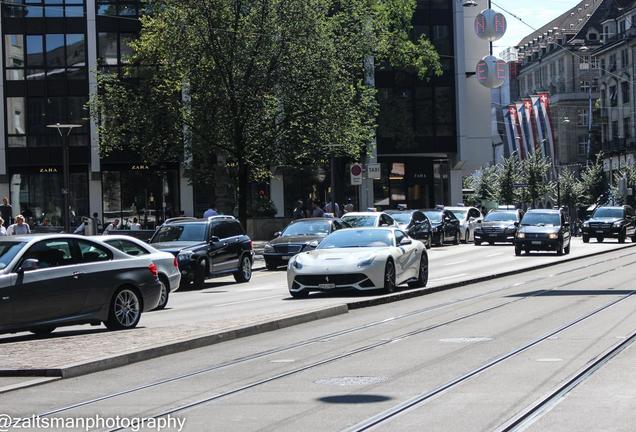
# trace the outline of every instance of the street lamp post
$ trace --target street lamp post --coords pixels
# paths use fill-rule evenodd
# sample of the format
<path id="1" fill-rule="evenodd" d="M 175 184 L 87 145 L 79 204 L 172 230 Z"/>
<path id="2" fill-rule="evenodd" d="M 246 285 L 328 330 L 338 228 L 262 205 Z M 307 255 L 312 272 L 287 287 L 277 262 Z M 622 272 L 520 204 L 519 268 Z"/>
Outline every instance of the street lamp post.
<path id="1" fill-rule="evenodd" d="M 57 130 L 62 139 L 62 149 L 63 171 L 63 190 L 62 190 L 64 201 L 64 211 L 63 215 L 64 223 L 64 230 L 66 233 L 70 232 L 70 173 L 69 162 L 68 143 L 68 139 L 73 129 L 81 127 L 83 125 L 75 124 L 63 124 L 57 123 L 55 124 L 47 125 L 47 128 L 51 128 Z"/>

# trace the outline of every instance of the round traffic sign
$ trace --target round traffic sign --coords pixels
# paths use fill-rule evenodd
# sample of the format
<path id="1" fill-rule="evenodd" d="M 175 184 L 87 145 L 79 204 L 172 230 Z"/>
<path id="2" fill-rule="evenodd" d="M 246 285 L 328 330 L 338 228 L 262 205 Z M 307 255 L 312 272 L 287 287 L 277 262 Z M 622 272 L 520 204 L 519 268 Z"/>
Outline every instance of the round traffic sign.
<path id="1" fill-rule="evenodd" d="M 362 173 L 362 168 L 360 165 L 356 164 L 351 166 L 351 174 L 354 176 L 360 176 Z"/>

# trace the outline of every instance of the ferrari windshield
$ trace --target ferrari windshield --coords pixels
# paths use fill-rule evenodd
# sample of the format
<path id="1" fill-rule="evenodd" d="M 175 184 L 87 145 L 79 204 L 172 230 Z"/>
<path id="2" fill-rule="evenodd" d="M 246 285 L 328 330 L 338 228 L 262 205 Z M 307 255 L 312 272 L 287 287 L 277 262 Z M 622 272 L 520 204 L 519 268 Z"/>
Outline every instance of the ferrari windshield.
<path id="1" fill-rule="evenodd" d="M 514 211 L 496 211 L 488 213 L 484 219 L 485 222 L 513 222 L 517 221 L 517 213 Z"/>
<path id="2" fill-rule="evenodd" d="M 283 237 L 298 236 L 325 236 L 329 234 L 331 221 L 327 220 L 302 220 L 291 224 L 284 230 L 281 236 Z"/>
<path id="3" fill-rule="evenodd" d="M 351 248 L 380 247 L 389 247 L 394 245 L 393 234 L 390 230 L 382 229 L 364 229 L 362 230 L 348 229 L 346 230 L 336 231 L 324 239 L 320 244 L 318 249 Z"/>
<path id="4" fill-rule="evenodd" d="M 380 216 L 372 215 L 343 215 L 342 220 L 346 222 L 353 227 L 374 227 L 377 219 Z"/>

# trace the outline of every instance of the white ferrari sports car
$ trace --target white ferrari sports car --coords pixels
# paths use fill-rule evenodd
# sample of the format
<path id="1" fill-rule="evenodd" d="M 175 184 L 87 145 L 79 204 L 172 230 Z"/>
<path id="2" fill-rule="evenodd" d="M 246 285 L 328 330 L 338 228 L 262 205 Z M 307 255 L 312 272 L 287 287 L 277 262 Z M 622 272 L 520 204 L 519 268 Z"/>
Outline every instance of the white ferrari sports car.
<path id="1" fill-rule="evenodd" d="M 388 293 L 393 292 L 400 284 L 407 283 L 410 288 L 425 287 L 428 280 L 428 257 L 424 244 L 418 241 L 414 241 L 400 229 L 392 228 L 350 228 L 336 231 L 326 237 L 315 250 L 298 254 L 289 261 L 287 274 L 288 286 L 291 295 L 296 298 L 307 297 L 311 291 L 321 291 L 325 292 L 343 289 L 352 289 L 363 291 L 382 289 Z"/>

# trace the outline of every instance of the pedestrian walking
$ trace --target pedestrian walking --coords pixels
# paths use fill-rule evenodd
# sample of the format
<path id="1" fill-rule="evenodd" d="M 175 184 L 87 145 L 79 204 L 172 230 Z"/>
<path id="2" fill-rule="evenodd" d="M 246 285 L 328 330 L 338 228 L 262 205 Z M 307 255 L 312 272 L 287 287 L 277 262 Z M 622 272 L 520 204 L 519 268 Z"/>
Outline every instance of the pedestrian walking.
<path id="1" fill-rule="evenodd" d="M 130 230 L 133 231 L 137 231 L 141 230 L 141 225 L 138 221 L 138 217 L 134 217 L 132 222 L 130 225 Z"/>
<path id="2" fill-rule="evenodd" d="M 4 226 L 4 221 L 0 216 L 0 236 L 5 236 L 7 235 L 7 231 L 5 227 Z"/>
<path id="3" fill-rule="evenodd" d="M 337 202 L 335 204 L 331 201 L 325 205 L 324 211 L 327 213 L 330 213 L 334 215 L 334 217 L 339 217 L 341 216 L 340 212 L 340 208 Z"/>
<path id="4" fill-rule="evenodd" d="M 311 216 L 314 217 L 324 217 L 324 210 L 320 207 L 320 203 L 318 200 L 314 200 L 312 204 L 312 209 Z"/>
<path id="5" fill-rule="evenodd" d="M 7 227 L 8 227 L 11 221 L 12 215 L 12 206 L 10 205 L 7 197 L 3 197 L 2 201 L 2 205 L 0 205 L 0 216 L 3 220 L 4 221 L 2 225 L 6 228 Z"/>
<path id="6" fill-rule="evenodd" d="M 29 225 L 25 223 L 25 219 L 23 215 L 20 214 L 15 217 L 15 223 L 11 225 L 7 228 L 6 235 L 17 235 L 30 234 L 31 232 Z"/>
<path id="7" fill-rule="evenodd" d="M 101 232 L 102 224 L 100 220 L 99 216 L 97 212 L 94 212 L 92 216 L 93 234 L 95 235 Z"/>
<path id="8" fill-rule="evenodd" d="M 303 203 L 301 200 L 298 200 L 292 214 L 292 217 L 294 220 L 301 219 L 305 218 L 305 211 Z"/>
<path id="9" fill-rule="evenodd" d="M 217 216 L 218 214 L 217 210 L 215 208 L 215 204 L 213 203 L 211 203 L 209 207 L 203 214 L 203 218 L 208 218 L 213 216 Z"/>
<path id="10" fill-rule="evenodd" d="M 119 229 L 119 219 L 115 219 L 114 221 L 107 226 L 104 230 L 104 234 L 108 234 L 113 231 L 115 231 Z"/>

